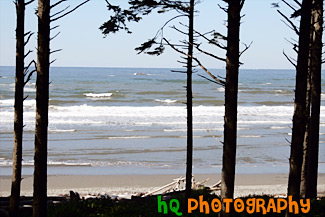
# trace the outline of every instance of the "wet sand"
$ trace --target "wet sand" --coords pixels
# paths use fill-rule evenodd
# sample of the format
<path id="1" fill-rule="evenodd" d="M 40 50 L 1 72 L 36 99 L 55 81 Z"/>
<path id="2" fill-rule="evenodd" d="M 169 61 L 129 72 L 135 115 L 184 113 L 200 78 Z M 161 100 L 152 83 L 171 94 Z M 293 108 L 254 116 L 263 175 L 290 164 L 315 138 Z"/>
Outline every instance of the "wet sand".
<path id="1" fill-rule="evenodd" d="M 169 174 L 167 175 L 60 175 L 48 176 L 48 196 L 58 196 L 68 194 L 70 190 L 77 192 L 81 195 L 95 195 L 104 194 L 129 197 L 130 195 L 142 192 L 143 193 L 155 190 L 160 187 L 170 183 L 175 179 L 181 177 L 182 175 Z M 237 174 L 236 176 L 235 197 L 249 195 L 256 195 L 265 194 L 285 196 L 287 191 L 287 174 Z M 22 178 L 21 195 L 27 196 L 31 196 L 33 187 L 33 176 L 27 176 Z M 210 180 L 203 185 L 207 186 L 211 186 L 220 180 L 220 175 L 212 174 L 194 174 L 196 182 L 200 182 L 208 178 Z M 9 176 L 0 176 L 0 196 L 10 196 L 11 177 Z M 318 181 L 318 194 L 325 196 L 325 174 L 319 174 Z"/>

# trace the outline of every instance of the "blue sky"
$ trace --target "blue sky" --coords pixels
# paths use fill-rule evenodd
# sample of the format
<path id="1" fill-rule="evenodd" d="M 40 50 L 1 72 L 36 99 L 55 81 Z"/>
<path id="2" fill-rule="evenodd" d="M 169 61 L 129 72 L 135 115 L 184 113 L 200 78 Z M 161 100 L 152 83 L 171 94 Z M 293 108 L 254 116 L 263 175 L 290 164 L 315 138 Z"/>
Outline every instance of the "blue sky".
<path id="1" fill-rule="evenodd" d="M 173 14 L 169 13 L 162 15 L 155 14 L 145 17 L 141 22 L 129 25 L 133 34 L 128 34 L 122 31 L 104 38 L 99 29 L 100 25 L 112 15 L 107 10 L 105 0 L 92 0 L 73 13 L 56 22 L 61 26 L 50 34 L 54 35 L 60 30 L 60 35 L 51 42 L 51 49 L 63 49 L 62 51 L 51 55 L 51 59 L 57 59 L 53 66 L 107 67 L 181 67 L 177 60 L 180 60 L 179 54 L 167 47 L 165 53 L 158 57 L 142 54 L 138 55 L 134 48 L 155 35 L 157 31 Z M 295 58 L 295 53 L 291 51 L 291 45 L 284 39 L 297 38 L 291 30 L 281 21 L 281 17 L 271 5 L 276 0 L 246 0 L 242 13 L 246 15 L 242 18 L 241 33 L 241 42 L 248 44 L 253 41 L 251 48 L 241 56 L 242 68 L 251 69 L 292 69 L 293 67 L 282 54 L 283 50 Z M 15 36 L 16 20 L 15 7 L 12 0 L 0 0 L 0 66 L 15 65 Z M 195 28 L 203 33 L 214 29 L 226 35 L 226 13 L 219 9 L 217 4 L 226 5 L 220 0 L 202 0 L 197 7 L 198 12 L 195 21 Z M 26 48 L 35 50 L 36 44 L 37 18 L 34 12 L 37 6 L 36 2 L 26 7 L 26 26 L 24 30 L 36 32 Z M 195 53 L 204 65 L 210 68 L 225 68 L 225 63 L 210 58 L 201 54 Z M 165 37 L 175 42 L 186 38 L 167 27 L 165 31 Z M 68 0 L 54 11 L 58 11 L 68 5 L 75 6 L 83 0 Z M 224 58 L 225 53 L 213 47 L 202 44 L 206 49 Z M 125 4 L 128 0 L 112 0 L 111 2 L 117 4 Z M 179 26 L 179 22 L 186 24 L 186 19 L 180 19 L 172 23 Z M 290 12 L 287 8 L 283 6 L 283 12 Z M 36 50 L 32 56 L 28 59 L 35 58 Z M 58 1 L 52 0 L 52 4 Z"/>

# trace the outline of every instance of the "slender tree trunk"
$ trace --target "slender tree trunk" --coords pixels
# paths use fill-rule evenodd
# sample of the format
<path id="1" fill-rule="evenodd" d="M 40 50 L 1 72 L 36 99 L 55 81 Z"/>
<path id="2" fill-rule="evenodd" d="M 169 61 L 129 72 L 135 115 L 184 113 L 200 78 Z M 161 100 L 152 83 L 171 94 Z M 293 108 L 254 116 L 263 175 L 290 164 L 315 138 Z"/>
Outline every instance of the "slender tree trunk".
<path id="1" fill-rule="evenodd" d="M 36 93 L 36 115 L 35 138 L 34 172 L 34 192 L 33 217 L 47 217 L 47 144 L 48 122 L 48 110 L 49 88 L 49 56 L 50 48 L 49 50 L 50 36 L 50 0 L 38 0 L 38 38 L 37 61 L 37 79 L 36 84 L 37 88 Z"/>
<path id="2" fill-rule="evenodd" d="M 300 196 L 300 191 L 301 173 L 303 154 L 303 146 L 306 124 L 306 102 L 307 80 L 308 63 L 309 51 L 310 31 L 311 9 L 311 0 L 303 0 L 302 5 L 302 12 L 300 24 L 299 46 L 297 66 L 296 84 L 295 97 L 295 106 L 293 118 L 292 138 L 291 143 L 290 164 L 290 168 L 288 186 L 288 195 L 292 196 L 294 200 L 298 200 Z"/>
<path id="3" fill-rule="evenodd" d="M 192 97 L 193 99 L 192 90 L 192 66 L 193 46 L 194 38 L 193 40 L 194 18 L 194 0 L 190 0 L 189 22 L 189 42 L 188 47 L 187 70 L 187 156 L 186 179 L 186 191 L 185 196 L 186 202 L 189 197 L 190 197 L 191 193 L 192 183 L 192 168 L 193 146 L 193 129 L 192 106 Z"/>
<path id="4" fill-rule="evenodd" d="M 11 187 L 10 208 L 9 212 L 11 217 L 19 216 L 19 209 L 20 193 L 21 181 L 22 159 L 22 151 L 23 129 L 23 115 L 24 81 L 24 23 L 25 5 L 24 0 L 19 0 L 15 2 L 16 6 L 17 17 L 16 40 L 16 70 L 15 93 L 15 102 L 14 109 L 15 113 L 14 120 L 14 136 L 13 159 L 13 164 L 12 183 Z"/>
<path id="5" fill-rule="evenodd" d="M 322 51 L 322 44 L 323 22 L 323 0 L 313 0 L 314 6 L 312 12 L 313 35 L 312 40 L 310 43 L 312 46 L 311 53 L 312 51 L 311 70 L 311 83 L 312 87 L 311 96 L 311 117 L 309 145 L 308 152 L 309 150 L 309 156 L 308 161 L 306 183 L 306 198 L 317 198 L 317 184 L 318 166 L 319 144 L 319 129 L 321 93 L 321 73 Z"/>
<path id="6" fill-rule="evenodd" d="M 225 98 L 224 138 L 223 155 L 222 180 L 221 185 L 221 199 L 229 198 L 233 198 L 234 191 L 235 173 L 236 157 L 237 123 L 237 106 L 238 84 L 239 62 L 239 43 L 240 21 L 240 13 L 242 5 L 240 0 L 232 0 L 228 2 L 228 25 L 227 48 L 226 71 Z M 225 213 L 223 208 L 222 216 L 231 216 L 231 213 Z"/>
<path id="7" fill-rule="evenodd" d="M 308 174 L 307 171 L 308 159 L 310 154 L 309 152 L 310 132 L 310 115 L 311 95 L 311 60 L 312 56 L 311 49 L 309 49 L 309 57 L 308 66 L 309 64 L 307 75 L 307 82 L 306 103 L 306 122 L 304 139 L 303 146 L 303 156 L 302 165 L 301 176 L 300 191 L 300 195 L 301 197 L 305 197 L 306 183 Z M 312 29 L 310 35 L 312 38 L 312 31 L 313 33 Z"/>

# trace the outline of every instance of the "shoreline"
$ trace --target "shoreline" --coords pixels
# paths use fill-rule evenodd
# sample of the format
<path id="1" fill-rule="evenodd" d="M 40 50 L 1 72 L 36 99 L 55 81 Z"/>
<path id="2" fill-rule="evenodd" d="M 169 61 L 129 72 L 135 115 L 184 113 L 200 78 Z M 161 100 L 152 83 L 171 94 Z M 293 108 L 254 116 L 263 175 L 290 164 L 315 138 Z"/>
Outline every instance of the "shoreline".
<path id="1" fill-rule="evenodd" d="M 94 195 L 106 195 L 124 197 L 129 197 L 132 195 L 139 193 L 146 193 L 155 190 L 160 187 L 170 183 L 175 179 L 180 177 L 184 177 L 184 174 L 159 174 L 155 175 L 49 175 L 47 183 L 48 189 L 48 196 L 60 196 L 69 194 L 69 191 L 78 192 L 81 196 Z M 235 191 L 235 197 L 266 194 L 281 196 L 286 196 L 287 186 L 288 174 L 280 173 L 276 174 L 236 174 Z M 201 182 L 209 178 L 209 181 L 204 184 L 206 186 L 211 186 L 219 181 L 221 178 L 221 174 L 194 174 L 195 181 Z M 31 196 L 33 188 L 33 176 L 23 176 L 21 187 L 21 196 Z M 0 176 L 0 197 L 10 196 L 11 180 L 11 176 Z M 318 174 L 318 196 L 325 196 L 325 173 Z"/>

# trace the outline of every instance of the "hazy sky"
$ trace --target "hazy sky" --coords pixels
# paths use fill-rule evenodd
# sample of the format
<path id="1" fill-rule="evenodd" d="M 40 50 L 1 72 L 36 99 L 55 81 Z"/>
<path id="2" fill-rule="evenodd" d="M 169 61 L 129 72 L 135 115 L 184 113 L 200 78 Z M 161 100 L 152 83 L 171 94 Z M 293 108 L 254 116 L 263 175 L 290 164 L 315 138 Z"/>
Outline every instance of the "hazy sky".
<path id="1" fill-rule="evenodd" d="M 141 22 L 129 25 L 134 34 L 128 34 L 122 31 L 104 38 L 99 29 L 100 25 L 110 17 L 111 13 L 107 11 L 105 0 L 92 0 L 75 12 L 52 24 L 52 27 L 57 24 L 61 26 L 51 33 L 52 37 L 60 31 L 60 35 L 51 42 L 51 49 L 63 49 L 62 51 L 51 55 L 51 59 L 57 59 L 53 66 L 112 67 L 182 67 L 176 60 L 180 60 L 179 54 L 167 47 L 165 53 L 160 56 L 150 56 L 143 54 L 138 55 L 134 48 L 155 35 L 157 31 L 165 22 L 175 14 L 158 15 L 156 14 L 145 17 Z M 253 41 L 251 48 L 241 56 L 242 68 L 257 69 L 265 68 L 272 69 L 293 69 L 292 65 L 288 62 L 282 54 L 283 50 L 295 57 L 295 53 L 291 52 L 291 45 L 284 39 L 297 38 L 289 28 L 281 21 L 281 17 L 271 5 L 276 0 L 246 0 L 242 13 L 246 15 L 242 18 L 241 33 L 241 42 L 248 44 Z M 15 7 L 12 0 L 0 0 L 0 66 L 15 65 L 15 36 L 16 20 Z M 202 0 L 197 7 L 198 12 L 195 19 L 195 28 L 203 33 L 214 29 L 226 35 L 226 13 L 219 9 L 217 4 L 226 5 L 220 0 Z M 37 40 L 37 18 L 34 12 L 37 6 L 36 2 L 26 7 L 26 24 L 25 31 L 31 31 L 35 33 L 27 48 L 35 50 Z M 203 64 L 210 68 L 224 68 L 226 63 L 198 54 L 198 56 Z M 185 39 L 185 37 L 172 30 L 167 25 L 164 36 L 174 42 Z M 74 6 L 78 4 L 83 0 L 69 0 L 53 11 L 58 11 L 69 5 Z M 224 57 L 225 53 L 209 45 L 201 45 L 212 52 Z M 188 24 L 185 18 L 176 20 L 171 25 L 182 26 L 178 23 Z M 128 0 L 115 0 L 111 3 L 126 3 Z M 290 12 L 287 8 L 283 6 L 283 12 Z M 35 58 L 36 50 L 29 58 Z M 52 0 L 52 4 L 58 1 Z"/>

